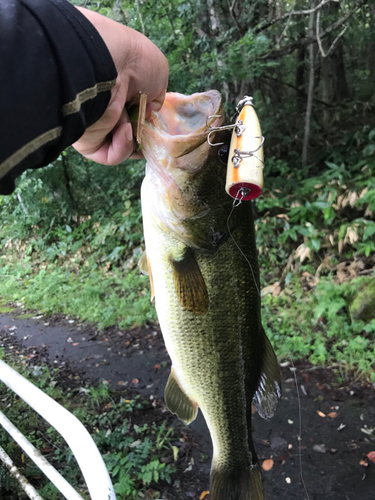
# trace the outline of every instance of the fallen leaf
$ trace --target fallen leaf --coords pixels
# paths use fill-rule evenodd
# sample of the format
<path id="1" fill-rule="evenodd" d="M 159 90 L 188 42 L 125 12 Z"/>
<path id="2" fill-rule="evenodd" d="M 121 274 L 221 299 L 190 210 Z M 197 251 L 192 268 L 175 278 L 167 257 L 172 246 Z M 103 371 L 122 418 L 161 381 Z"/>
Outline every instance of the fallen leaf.
<path id="1" fill-rule="evenodd" d="M 161 365 L 159 364 L 155 364 L 154 367 L 155 370 L 157 370 L 161 368 Z"/>
<path id="2" fill-rule="evenodd" d="M 132 380 L 132 384 L 136 385 L 139 384 L 140 380 L 139 382 L 139 379 L 135 378 L 133 379 Z"/>
<path id="3" fill-rule="evenodd" d="M 299 258 L 301 263 L 303 263 L 304 260 L 309 259 L 310 261 L 311 257 L 311 253 L 310 248 L 305 245 L 306 244 L 302 244 L 296 249 L 295 254 L 295 259 Z"/>
<path id="4" fill-rule="evenodd" d="M 375 462 L 375 451 L 372 451 L 367 454 L 368 459 L 372 461 L 373 462 Z"/>
<path id="5" fill-rule="evenodd" d="M 267 471 L 271 470 L 274 464 L 274 463 L 273 459 L 267 459 L 263 461 L 262 466 L 263 470 Z"/>
<path id="6" fill-rule="evenodd" d="M 313 446 L 313 450 L 319 453 L 326 453 L 326 448 L 325 444 L 316 444 Z"/>
<path id="7" fill-rule="evenodd" d="M 104 409 L 110 409 L 112 407 L 112 403 L 107 403 L 104 407 Z"/>
<path id="8" fill-rule="evenodd" d="M 79 342 L 75 342 L 77 343 L 74 343 L 71 345 L 75 346 L 79 345 Z"/>
<path id="9" fill-rule="evenodd" d="M 179 448 L 176 446 L 172 446 L 173 456 L 175 462 L 177 461 L 179 452 Z"/>
<path id="10" fill-rule="evenodd" d="M 118 381 L 117 385 L 121 386 L 125 384 L 125 382 L 120 380 L 121 381 Z"/>
<path id="11" fill-rule="evenodd" d="M 209 491 L 207 490 L 208 491 L 203 491 L 199 497 L 199 500 L 203 500 L 208 494 L 209 496 Z"/>
<path id="12" fill-rule="evenodd" d="M 359 461 L 361 462 L 359 462 L 361 466 L 367 467 L 369 466 L 369 462 L 368 464 L 367 460 L 363 459 L 361 460 Z"/>
<path id="13" fill-rule="evenodd" d="M 325 418 L 326 416 L 324 413 L 318 410 L 317 409 L 317 413 L 320 417 Z"/>
<path id="14" fill-rule="evenodd" d="M 338 415 L 337 412 L 331 412 L 327 414 L 328 417 L 334 419 L 335 417 L 336 419 Z"/>

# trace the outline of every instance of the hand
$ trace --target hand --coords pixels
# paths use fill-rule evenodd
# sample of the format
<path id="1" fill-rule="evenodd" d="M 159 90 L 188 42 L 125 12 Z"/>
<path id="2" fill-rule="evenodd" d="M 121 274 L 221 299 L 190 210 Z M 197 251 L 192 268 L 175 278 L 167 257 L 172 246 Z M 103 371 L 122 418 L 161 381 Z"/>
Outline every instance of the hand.
<path id="1" fill-rule="evenodd" d="M 152 110 L 159 111 L 164 101 L 168 80 L 169 69 L 167 60 L 160 50 L 147 38 L 140 33 L 132 29 L 89 10 L 77 7 L 95 27 L 105 42 L 110 52 L 118 73 L 117 81 L 112 91 L 111 99 L 102 117 L 87 129 L 83 135 L 73 146 L 79 153 L 94 161 L 106 165 L 117 165 L 133 154 L 135 145 L 131 123 L 125 108 L 125 103 L 129 107 L 139 102 L 139 91 L 148 93 L 148 103 L 146 109 L 146 120 L 150 115 Z"/>

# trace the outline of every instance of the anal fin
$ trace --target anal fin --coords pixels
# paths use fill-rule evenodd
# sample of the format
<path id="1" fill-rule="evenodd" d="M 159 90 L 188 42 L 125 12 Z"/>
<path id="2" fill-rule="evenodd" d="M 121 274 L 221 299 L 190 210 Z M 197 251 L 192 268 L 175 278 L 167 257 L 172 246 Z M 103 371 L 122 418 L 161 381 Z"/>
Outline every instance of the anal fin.
<path id="1" fill-rule="evenodd" d="M 165 402 L 169 409 L 179 417 L 180 419 L 188 424 L 192 422 L 196 418 L 198 410 L 198 406 L 195 402 L 191 401 L 181 387 L 178 381 L 174 371 L 173 366 L 165 389 Z"/>
<path id="2" fill-rule="evenodd" d="M 264 331 L 263 331 L 265 344 L 263 357 L 262 370 L 257 389 L 253 399 L 253 402 L 260 416 L 265 419 L 271 418 L 275 413 L 279 398 L 281 397 L 281 383 L 280 372 L 276 356 L 269 340 Z"/>

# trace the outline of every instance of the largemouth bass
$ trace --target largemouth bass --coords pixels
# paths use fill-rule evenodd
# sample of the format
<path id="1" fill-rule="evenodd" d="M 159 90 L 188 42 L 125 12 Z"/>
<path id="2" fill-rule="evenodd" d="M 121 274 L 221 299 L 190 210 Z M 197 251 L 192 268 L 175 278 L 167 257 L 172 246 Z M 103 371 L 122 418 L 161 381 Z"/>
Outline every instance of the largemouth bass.
<path id="1" fill-rule="evenodd" d="M 225 192 L 226 167 L 218 160 L 217 151 L 207 143 L 207 125 L 220 126 L 222 119 L 211 115 L 222 115 L 222 100 L 218 91 L 190 95 L 169 93 L 161 110 L 153 114 L 143 130 L 142 150 L 147 162 L 145 178 L 142 185 L 142 208 L 146 251 L 143 268 L 148 270 L 158 316 L 165 343 L 172 362 L 172 369 L 165 391 L 165 403 L 179 418 L 188 423 L 194 420 L 200 407 L 208 426 L 213 443 L 210 492 L 212 500 L 263 500 L 261 476 L 251 432 L 252 401 L 262 417 L 268 418 L 273 415 L 280 393 L 280 378 L 276 357 L 261 325 L 258 264 L 251 204 L 244 202 L 232 210 L 233 200 Z"/>

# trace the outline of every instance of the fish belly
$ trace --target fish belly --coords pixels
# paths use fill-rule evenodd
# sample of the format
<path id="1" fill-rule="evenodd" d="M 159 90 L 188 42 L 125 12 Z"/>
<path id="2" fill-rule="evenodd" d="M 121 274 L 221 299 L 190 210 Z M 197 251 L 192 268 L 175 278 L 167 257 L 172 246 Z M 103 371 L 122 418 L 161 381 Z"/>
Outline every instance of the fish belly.
<path id="1" fill-rule="evenodd" d="M 196 314 L 183 308 L 176 293 L 173 272 L 170 259 L 183 244 L 168 234 L 161 232 L 157 224 L 144 219 L 144 228 L 147 254 L 152 270 L 156 308 L 162 332 L 178 383 L 190 400 L 200 407 L 209 428 L 214 448 L 213 466 L 220 467 L 250 466 L 252 462 L 251 451 L 249 447 L 250 431 L 248 418 L 253 394 L 249 394 L 244 369 L 244 360 L 250 356 L 243 336 L 252 335 L 256 338 L 259 334 L 260 322 L 259 305 L 257 299 L 254 304 L 249 303 L 250 296 L 246 279 L 249 273 L 246 263 L 239 263 L 238 251 L 231 240 L 222 245 L 214 255 L 201 251 L 195 251 L 195 256 L 207 288 L 209 299 L 209 306 L 207 311 L 201 314 Z M 246 324 L 249 313 L 252 317 L 252 332 Z M 256 352 L 254 352 L 252 362 L 256 364 Z"/>

